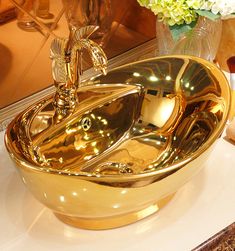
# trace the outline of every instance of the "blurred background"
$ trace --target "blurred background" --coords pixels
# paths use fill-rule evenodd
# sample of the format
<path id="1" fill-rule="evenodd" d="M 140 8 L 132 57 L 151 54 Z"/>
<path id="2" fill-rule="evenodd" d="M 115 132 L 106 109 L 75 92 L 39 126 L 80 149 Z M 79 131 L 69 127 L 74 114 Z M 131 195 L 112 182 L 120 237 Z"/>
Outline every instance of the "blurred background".
<path id="1" fill-rule="evenodd" d="M 69 26 L 74 25 L 79 27 L 90 24 L 99 25 L 100 29 L 94 34 L 93 39 L 101 45 L 110 59 L 155 38 L 156 32 L 155 26 L 156 18 L 151 12 L 144 8 L 140 7 L 136 0 L 130 0 L 126 1 L 122 0 L 0 0 L 0 110 L 5 107 L 48 87 L 53 84 L 51 73 L 51 61 L 49 57 L 50 46 L 52 39 L 57 36 L 62 37 L 68 36 Z M 223 24 L 223 32 L 221 44 L 216 58 L 222 69 L 227 70 L 226 59 L 235 54 L 235 20 L 226 20 Z M 85 56 L 84 63 L 84 68 L 89 68 L 90 63 Z"/>

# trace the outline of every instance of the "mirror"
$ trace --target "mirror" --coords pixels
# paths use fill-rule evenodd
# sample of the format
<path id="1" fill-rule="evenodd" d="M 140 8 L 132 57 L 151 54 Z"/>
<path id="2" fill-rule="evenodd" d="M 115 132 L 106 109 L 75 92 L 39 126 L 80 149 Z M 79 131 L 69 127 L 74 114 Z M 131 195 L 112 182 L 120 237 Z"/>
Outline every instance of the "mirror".
<path id="1" fill-rule="evenodd" d="M 0 2 L 0 93 L 1 97 L 0 102 L 0 109 L 8 106 L 24 98 L 40 91 L 52 85 L 53 82 L 51 74 L 51 61 L 49 57 L 50 43 L 55 36 L 64 37 L 68 36 L 68 25 L 74 25 L 99 24 L 101 28 L 94 38 L 101 44 L 109 59 L 111 59 L 155 37 L 155 16 L 148 10 L 140 7 L 136 0 L 121 1 L 119 0 L 17 0 L 5 0 Z M 85 69 L 89 68 L 89 62 L 85 59 L 83 63 Z"/>

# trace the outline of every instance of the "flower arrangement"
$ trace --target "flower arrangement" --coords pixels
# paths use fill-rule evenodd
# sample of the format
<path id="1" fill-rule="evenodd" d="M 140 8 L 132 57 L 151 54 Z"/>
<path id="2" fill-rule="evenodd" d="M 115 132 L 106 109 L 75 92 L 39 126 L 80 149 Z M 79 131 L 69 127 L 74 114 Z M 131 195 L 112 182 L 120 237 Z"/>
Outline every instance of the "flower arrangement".
<path id="1" fill-rule="evenodd" d="M 192 29 L 194 27 L 199 16 L 204 16 L 210 19 L 214 20 L 220 17 L 225 18 L 235 13 L 235 0 L 137 0 L 141 6 L 143 6 L 151 10 L 157 17 L 159 21 L 162 21 L 170 26 L 170 29 L 174 32 L 173 36 L 177 36 L 181 31 L 181 27 L 183 31 Z"/>

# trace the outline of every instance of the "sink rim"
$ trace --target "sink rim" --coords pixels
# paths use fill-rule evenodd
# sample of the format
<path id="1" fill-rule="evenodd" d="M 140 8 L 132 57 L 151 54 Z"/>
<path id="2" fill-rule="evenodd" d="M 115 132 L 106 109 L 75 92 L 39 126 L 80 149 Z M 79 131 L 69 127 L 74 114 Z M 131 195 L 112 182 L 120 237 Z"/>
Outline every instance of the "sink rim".
<path id="1" fill-rule="evenodd" d="M 207 67 L 213 69 L 213 74 L 216 78 L 220 84 L 221 89 L 227 93 L 228 99 L 226 102 L 227 106 L 227 109 L 224 109 L 223 117 L 221 121 L 209 139 L 197 150 L 178 163 L 173 164 L 160 170 L 150 171 L 142 173 L 134 174 L 117 174 L 113 175 L 89 173 L 80 171 L 70 171 L 58 170 L 50 168 L 32 164 L 17 153 L 12 145 L 10 141 L 10 131 L 12 130 L 13 126 L 25 112 L 31 110 L 35 104 L 33 104 L 18 115 L 13 120 L 8 127 L 5 134 L 5 144 L 8 151 L 12 159 L 16 162 L 18 167 L 23 168 L 29 169 L 37 172 L 44 172 L 44 173 L 61 175 L 77 177 L 84 179 L 100 179 L 98 180 L 107 179 L 118 180 L 122 179 L 124 181 L 145 178 L 163 174 L 177 170 L 192 161 L 199 157 L 202 153 L 209 149 L 215 142 L 222 132 L 228 118 L 230 107 L 231 94 L 229 85 L 227 79 L 221 70 L 214 64 L 203 59 L 192 56 L 180 55 L 173 55 L 169 56 L 155 57 L 126 64 L 115 68 L 110 71 L 111 72 L 139 63 L 149 62 L 155 59 L 162 59 L 166 58 L 179 59 L 190 59 L 197 62 L 202 64 Z M 48 99 L 52 96 L 51 95 L 42 100 Z M 222 89 L 221 83 L 223 83 L 223 87 Z M 88 84 L 87 86 L 94 86 Z"/>

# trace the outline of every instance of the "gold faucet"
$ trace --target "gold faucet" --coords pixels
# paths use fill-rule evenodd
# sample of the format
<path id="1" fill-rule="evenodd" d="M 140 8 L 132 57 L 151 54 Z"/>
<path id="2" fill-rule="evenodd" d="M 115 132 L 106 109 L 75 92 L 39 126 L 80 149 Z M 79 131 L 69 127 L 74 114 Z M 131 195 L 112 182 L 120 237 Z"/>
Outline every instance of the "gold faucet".
<path id="1" fill-rule="evenodd" d="M 102 74 L 106 74 L 107 64 L 107 58 L 104 52 L 100 46 L 93 41 L 89 39 L 90 35 L 96 31 L 100 27 L 91 25 L 77 29 L 76 27 L 71 27 L 69 38 L 57 38 L 52 41 L 51 48 L 52 70 L 53 77 L 56 89 L 56 93 L 54 99 L 55 112 L 54 121 L 56 124 L 73 112 L 75 108 L 78 103 L 77 90 L 81 85 L 82 65 L 82 53 L 85 48 L 87 50 L 92 60 L 93 66 L 95 70 L 101 70 Z"/>

